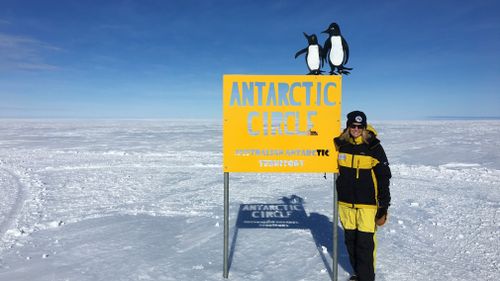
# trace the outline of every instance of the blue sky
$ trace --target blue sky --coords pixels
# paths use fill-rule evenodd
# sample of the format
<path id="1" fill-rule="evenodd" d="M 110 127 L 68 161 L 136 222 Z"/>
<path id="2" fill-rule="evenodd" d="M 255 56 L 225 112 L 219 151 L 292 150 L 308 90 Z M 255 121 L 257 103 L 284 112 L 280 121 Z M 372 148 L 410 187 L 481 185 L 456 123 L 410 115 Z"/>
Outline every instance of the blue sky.
<path id="1" fill-rule="evenodd" d="M 379 1 L 238 1 L 160 1 L 144 0 L 140 1 L 52 0 L 38 1 L 0 0 L 0 118 L 222 118 L 222 74 L 306 74 L 307 70 L 303 56 L 294 60 L 294 53 L 308 45 L 301 32 L 316 33 L 321 43 L 327 38 L 321 32 L 332 22 L 337 22 L 350 46 L 352 74 L 343 78 L 343 113 L 360 108 L 373 120 L 404 119 L 420 119 L 432 116 L 500 117 L 500 2 L 494 0 L 460 1 L 401 0 Z"/>

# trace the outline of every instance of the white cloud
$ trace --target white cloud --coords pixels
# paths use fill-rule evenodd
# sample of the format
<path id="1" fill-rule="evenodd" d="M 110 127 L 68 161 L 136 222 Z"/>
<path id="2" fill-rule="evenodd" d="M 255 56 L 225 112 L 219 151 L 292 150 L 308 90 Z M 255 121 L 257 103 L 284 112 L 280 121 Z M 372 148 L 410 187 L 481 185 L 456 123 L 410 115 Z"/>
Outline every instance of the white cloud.
<path id="1" fill-rule="evenodd" d="M 61 69 L 57 66 L 48 64 L 40 63 L 19 63 L 14 65 L 17 69 L 28 70 L 54 70 Z"/>
<path id="2" fill-rule="evenodd" d="M 54 70 L 59 68 L 46 61 L 45 56 L 47 53 L 61 51 L 62 49 L 56 46 L 50 44 L 30 37 L 10 35 L 11 34 L 0 33 L 0 70 L 11 70 L 15 69 L 20 70 L 29 70 L 33 71 L 40 70 Z"/>

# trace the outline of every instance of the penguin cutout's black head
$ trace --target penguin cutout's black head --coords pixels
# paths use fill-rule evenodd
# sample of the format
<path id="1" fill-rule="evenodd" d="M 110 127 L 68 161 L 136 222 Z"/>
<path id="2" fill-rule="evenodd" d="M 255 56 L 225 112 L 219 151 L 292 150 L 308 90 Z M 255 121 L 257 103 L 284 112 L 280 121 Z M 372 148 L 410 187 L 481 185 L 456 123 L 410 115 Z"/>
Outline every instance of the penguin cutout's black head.
<path id="1" fill-rule="evenodd" d="M 303 33 L 304 35 L 308 41 L 309 45 L 317 45 L 318 43 L 318 42 L 317 38 L 315 34 L 309 35 L 311 36 L 307 35 L 304 31 Z"/>
<path id="2" fill-rule="evenodd" d="M 336 36 L 341 35 L 341 33 L 339 25 L 336 23 L 331 23 L 329 27 L 324 31 L 321 33 L 326 33 L 330 35 L 334 35 Z"/>

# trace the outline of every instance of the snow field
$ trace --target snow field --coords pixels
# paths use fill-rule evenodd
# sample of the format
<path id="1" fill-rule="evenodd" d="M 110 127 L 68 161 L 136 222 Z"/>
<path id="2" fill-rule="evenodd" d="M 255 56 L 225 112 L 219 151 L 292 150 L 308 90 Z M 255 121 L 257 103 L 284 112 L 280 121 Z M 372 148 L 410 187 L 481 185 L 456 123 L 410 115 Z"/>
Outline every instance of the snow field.
<path id="1" fill-rule="evenodd" d="M 49 121 L 1 120 L 0 125 L 0 280 L 222 280 L 223 183 L 222 166 L 222 130 L 219 122 L 166 120 L 138 121 Z M 374 122 L 390 161 L 393 174 L 392 186 L 392 205 L 389 211 L 389 223 L 378 230 L 377 280 L 429 280 L 430 276 L 442 276 L 452 280 L 499 280 L 500 152 L 495 149 L 500 143 L 500 121 L 413 121 L 409 122 Z M 329 280 L 331 262 L 332 174 L 325 179 L 322 174 L 239 174 L 230 174 L 231 280 Z M 309 229 L 290 230 L 270 229 L 236 229 L 235 224 L 239 205 L 253 203 L 279 203 L 281 197 L 301 196 L 307 214 L 314 226 Z M 339 275 L 343 281 L 350 270 L 342 238 L 339 242 Z"/>

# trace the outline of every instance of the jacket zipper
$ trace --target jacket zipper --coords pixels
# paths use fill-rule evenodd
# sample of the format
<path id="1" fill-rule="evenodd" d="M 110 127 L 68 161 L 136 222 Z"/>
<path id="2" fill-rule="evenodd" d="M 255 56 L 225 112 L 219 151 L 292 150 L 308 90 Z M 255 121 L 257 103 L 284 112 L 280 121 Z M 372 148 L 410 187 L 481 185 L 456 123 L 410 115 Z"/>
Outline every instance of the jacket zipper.
<path id="1" fill-rule="evenodd" d="M 359 158 L 357 162 L 356 173 L 356 179 L 359 179 L 359 167 L 360 161 Z"/>
<path id="2" fill-rule="evenodd" d="M 354 151 L 354 148 L 352 152 L 353 153 L 351 167 L 354 168 L 354 160 L 356 155 Z M 355 189 L 352 189 L 353 197 L 353 198 L 356 202 L 356 193 Z M 352 208 L 355 208 L 355 205 L 353 201 L 352 206 Z"/>

